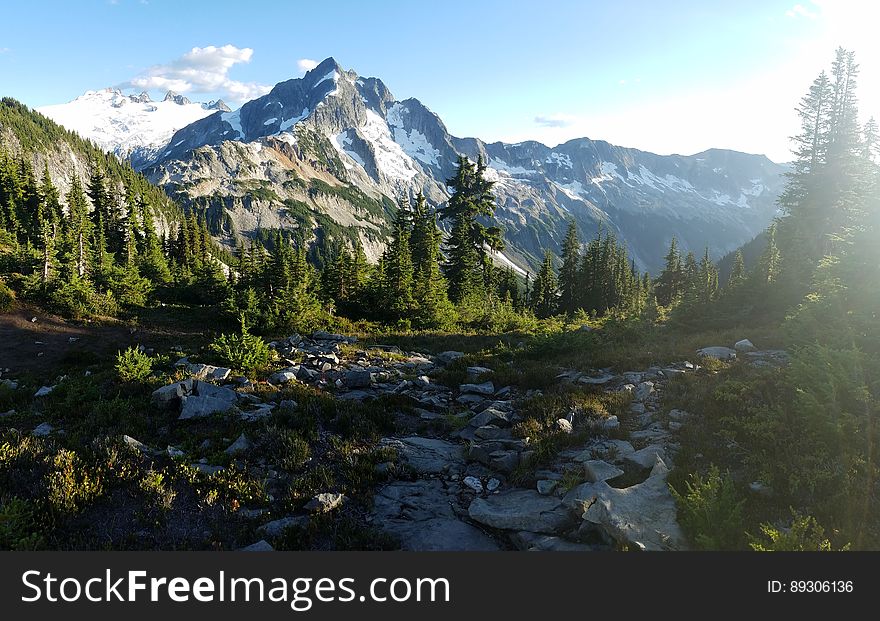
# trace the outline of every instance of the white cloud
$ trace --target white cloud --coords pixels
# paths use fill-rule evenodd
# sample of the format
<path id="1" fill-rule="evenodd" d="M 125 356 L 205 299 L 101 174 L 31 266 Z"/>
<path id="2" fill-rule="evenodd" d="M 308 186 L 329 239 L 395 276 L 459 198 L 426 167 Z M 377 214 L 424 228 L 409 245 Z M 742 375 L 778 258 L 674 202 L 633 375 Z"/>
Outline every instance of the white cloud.
<path id="1" fill-rule="evenodd" d="M 559 113 L 547 115 L 539 115 L 534 118 L 534 123 L 542 127 L 555 128 L 559 128 L 570 127 L 578 122 L 578 118 L 576 116 Z"/>
<path id="2" fill-rule="evenodd" d="M 314 68 L 319 64 L 316 60 L 305 58 L 297 60 L 297 65 L 300 71 L 305 72 L 309 71 Z"/>
<path id="3" fill-rule="evenodd" d="M 0 54 L 2 54 L 7 53 L 11 51 L 11 49 L 7 47 L 0 47 Z"/>
<path id="4" fill-rule="evenodd" d="M 169 63 L 151 67 L 120 86 L 124 88 L 131 88 L 145 90 L 173 90 L 184 93 L 216 93 L 233 102 L 241 103 L 264 94 L 270 90 L 268 86 L 252 82 L 243 82 L 231 79 L 228 74 L 232 67 L 237 64 L 250 62 L 253 52 L 252 48 L 241 48 L 231 45 L 218 46 L 195 47 L 185 54 Z"/>
<path id="5" fill-rule="evenodd" d="M 792 8 L 786 11 L 785 15 L 792 18 L 803 17 L 813 20 L 818 17 L 818 13 L 814 12 L 800 4 L 795 4 Z"/>

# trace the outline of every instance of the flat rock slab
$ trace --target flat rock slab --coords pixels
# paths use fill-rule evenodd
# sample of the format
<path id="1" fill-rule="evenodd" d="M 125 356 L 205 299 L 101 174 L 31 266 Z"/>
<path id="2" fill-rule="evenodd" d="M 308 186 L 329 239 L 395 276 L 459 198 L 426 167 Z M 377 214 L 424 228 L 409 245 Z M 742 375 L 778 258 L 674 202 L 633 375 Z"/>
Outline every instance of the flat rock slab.
<path id="1" fill-rule="evenodd" d="M 697 353 L 703 357 L 714 358 L 720 360 L 731 360 L 736 358 L 737 354 L 736 350 L 726 347 L 721 347 L 715 346 L 713 347 L 708 347 L 700 349 Z"/>
<path id="2" fill-rule="evenodd" d="M 676 519 L 676 506 L 667 484 L 668 469 L 662 461 L 658 461 L 647 480 L 642 483 L 623 489 L 612 488 L 605 482 L 583 484 L 570 491 L 563 500 L 566 507 L 581 514 L 584 520 L 601 528 L 614 539 L 621 543 L 652 551 L 686 549 L 686 541 Z"/>
<path id="3" fill-rule="evenodd" d="M 438 474 L 450 471 L 462 471 L 465 466 L 464 454 L 462 445 L 448 442 L 444 440 L 413 436 L 402 438 L 384 438 L 380 444 L 395 449 L 403 462 L 407 464 L 421 474 Z"/>
<path id="4" fill-rule="evenodd" d="M 592 546 L 568 541 L 562 538 L 549 535 L 523 531 L 513 534 L 511 538 L 517 549 L 531 551 L 583 552 L 595 550 Z"/>
<path id="5" fill-rule="evenodd" d="M 410 482 L 398 481 L 381 488 L 374 497 L 374 519 L 386 532 L 398 539 L 403 550 L 418 551 L 496 551 L 500 548 L 493 539 L 474 526 L 460 520 L 452 509 L 455 493 L 446 487 L 441 480 L 433 479 Z"/>
<path id="6" fill-rule="evenodd" d="M 497 529 L 524 531 L 548 534 L 555 534 L 568 529 L 573 523 L 572 514 L 562 504 L 558 498 L 540 495 L 537 491 L 518 489 L 491 496 L 485 499 L 477 498 L 471 504 L 468 510 L 470 517 L 475 521 Z"/>

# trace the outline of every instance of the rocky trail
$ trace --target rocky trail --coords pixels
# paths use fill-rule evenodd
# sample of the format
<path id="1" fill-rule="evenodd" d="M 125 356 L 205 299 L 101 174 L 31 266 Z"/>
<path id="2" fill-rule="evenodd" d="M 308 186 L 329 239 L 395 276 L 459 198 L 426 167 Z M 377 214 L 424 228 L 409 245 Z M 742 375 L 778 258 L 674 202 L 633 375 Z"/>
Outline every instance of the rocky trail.
<path id="1" fill-rule="evenodd" d="M 468 381 L 451 387 L 441 383 L 444 368 L 465 356 L 462 352 L 448 351 L 433 355 L 402 351 L 395 346 L 357 346 L 357 338 L 318 331 L 307 338 L 296 335 L 270 344 L 278 354 L 280 367 L 267 378 L 271 389 L 299 382 L 322 390 L 343 401 L 364 402 L 390 394 L 411 405 L 395 413 L 398 435 L 381 438 L 378 446 L 395 450 L 397 462 L 377 465 L 389 474 L 375 492 L 365 523 L 392 536 L 404 550 L 465 550 L 482 551 L 506 549 L 577 551 L 611 549 L 678 550 L 688 546 L 676 520 L 676 505 L 666 482 L 678 449 L 677 433 L 691 416 L 684 411 L 662 409 L 662 398 L 671 378 L 700 371 L 700 365 L 688 361 L 626 373 L 562 371 L 555 381 L 589 392 L 619 393 L 628 404 L 625 416 L 600 416 L 574 408 L 555 422 L 554 434 L 572 438 L 548 461 L 536 462 L 533 440 L 513 430 L 523 420 L 522 405 L 542 392 L 494 384 L 492 368 L 466 367 Z M 181 421 L 231 413 L 249 424 L 268 417 L 276 410 L 296 410 L 296 401 L 271 398 L 272 392 L 255 392 L 249 379 L 233 376 L 230 369 L 195 363 L 183 357 L 175 365 L 190 377 L 155 390 L 151 398 L 157 408 L 174 411 Z M 292 514 L 258 526 L 257 533 L 266 537 L 247 549 L 272 549 L 268 541 L 289 526 L 308 524 L 309 514 L 330 512 L 347 502 L 345 497 L 329 489 L 306 504 L 301 514 Z M 740 341 L 735 348 L 711 347 L 696 352 L 697 356 L 727 360 L 740 356 L 756 365 L 777 364 L 785 360 L 784 352 L 759 352 L 749 341 Z M 186 454 L 172 446 L 159 451 L 126 436 L 125 441 L 146 453 L 186 459 Z M 252 441 L 247 430 L 224 451 L 233 457 L 250 449 Z M 201 458 L 190 465 L 209 475 L 224 468 Z M 274 464 L 262 463 L 262 475 L 271 489 L 276 472 Z M 60 432 L 44 422 L 32 431 L 38 436 Z M 260 522 L 263 511 L 241 510 Z M 48 395 L 53 386 L 40 388 Z"/>

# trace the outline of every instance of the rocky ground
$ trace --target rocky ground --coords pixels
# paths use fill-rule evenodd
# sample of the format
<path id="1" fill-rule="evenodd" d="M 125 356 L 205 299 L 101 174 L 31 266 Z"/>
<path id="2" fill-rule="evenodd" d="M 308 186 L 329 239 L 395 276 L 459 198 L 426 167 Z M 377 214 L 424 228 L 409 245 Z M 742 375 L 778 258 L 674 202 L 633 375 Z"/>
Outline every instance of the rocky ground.
<path id="1" fill-rule="evenodd" d="M 152 392 L 153 406 L 182 422 L 232 414 L 244 425 L 242 433 L 223 450 L 233 465 L 257 443 L 257 425 L 275 413 L 299 411 L 301 404 L 284 396 L 286 387 L 307 385 L 343 402 L 361 403 L 392 397 L 403 406 L 394 410 L 396 434 L 380 438 L 377 447 L 393 457 L 374 466 L 379 482 L 361 518 L 369 526 L 387 534 L 404 550 L 591 550 L 609 549 L 682 550 L 688 546 L 676 519 L 676 505 L 666 482 L 678 449 L 677 432 L 688 423 L 688 412 L 664 409 L 661 401 L 670 381 L 681 375 L 701 372 L 701 366 L 688 361 L 620 373 L 599 369 L 588 373 L 564 369 L 546 392 L 563 391 L 610 397 L 623 405 L 619 414 L 611 415 L 573 406 L 553 420 L 542 438 L 530 436 L 526 408 L 543 392 L 494 383 L 494 369 L 467 365 L 463 352 L 447 351 L 434 354 L 405 352 L 394 346 L 359 346 L 356 338 L 319 331 L 306 338 L 296 335 L 270 344 L 278 355 L 278 365 L 261 387 L 225 368 L 192 362 L 185 356 L 176 362 L 179 380 Z M 256 521 L 255 542 L 244 549 L 266 550 L 293 525 L 302 528 L 318 516 L 333 515 L 350 500 L 335 489 L 325 489 L 288 514 L 241 507 L 238 513 Z M 754 365 L 778 364 L 786 359 L 784 352 L 759 352 L 746 340 L 732 348 L 711 347 L 695 352 L 695 360 L 745 357 Z M 127 435 L 123 440 L 146 455 L 182 460 L 204 475 L 214 475 L 225 468 L 173 446 L 150 447 Z M 266 480 L 270 493 L 279 476 L 277 464 L 262 459 L 242 465 Z M 43 421 L 32 429 L 32 435 L 45 436 L 64 432 Z M 467 381 L 448 386 L 450 367 L 466 373 Z M 52 393 L 54 385 L 40 387 L 36 398 Z M 544 452 L 549 437 L 557 449 Z"/>

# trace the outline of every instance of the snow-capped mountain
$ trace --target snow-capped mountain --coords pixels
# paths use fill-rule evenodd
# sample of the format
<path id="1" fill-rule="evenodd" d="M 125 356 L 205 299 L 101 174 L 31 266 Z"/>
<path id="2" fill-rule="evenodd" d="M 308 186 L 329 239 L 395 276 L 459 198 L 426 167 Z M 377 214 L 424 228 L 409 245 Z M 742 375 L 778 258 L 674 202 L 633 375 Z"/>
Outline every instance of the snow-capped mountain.
<path id="1" fill-rule="evenodd" d="M 785 168 L 762 156 L 715 149 L 691 156 L 661 156 L 582 137 L 552 148 L 536 142 L 487 144 L 476 138 L 452 137 L 440 118 L 416 99 L 397 101 L 379 78 L 362 78 L 328 58 L 302 77 L 277 84 L 272 91 L 234 111 L 217 111 L 177 131 L 144 169 L 148 177 L 185 202 L 205 212 L 219 238 L 231 244 L 239 236 L 251 236 L 258 228 L 296 228 L 304 239 L 323 242 L 330 236 L 358 236 L 373 259 L 382 251 L 393 206 L 420 191 L 435 205 L 449 198 L 445 180 L 451 177 L 458 154 L 487 161 L 498 201 L 497 218 L 504 229 L 508 246 L 499 262 L 511 262 L 521 270 L 534 269 L 546 247 L 557 252 L 569 219 L 576 221 L 584 240 L 594 235 L 599 225 L 624 240 L 640 267 L 657 271 L 673 234 L 685 249 L 701 253 L 706 246 L 719 257 L 754 237 L 769 224 L 776 212 L 775 199 L 782 187 Z"/>
<path id="2" fill-rule="evenodd" d="M 68 103 L 41 107 L 38 111 L 69 129 L 94 142 L 104 149 L 131 160 L 134 166 L 143 165 L 156 158 L 160 148 L 166 145 L 176 131 L 218 110 L 230 110 L 222 100 L 206 103 L 193 103 L 187 98 L 172 91 L 168 92 L 163 101 L 153 102 L 147 92 L 136 95 L 125 95 L 119 90 L 107 88 L 102 90 L 89 91 Z"/>

